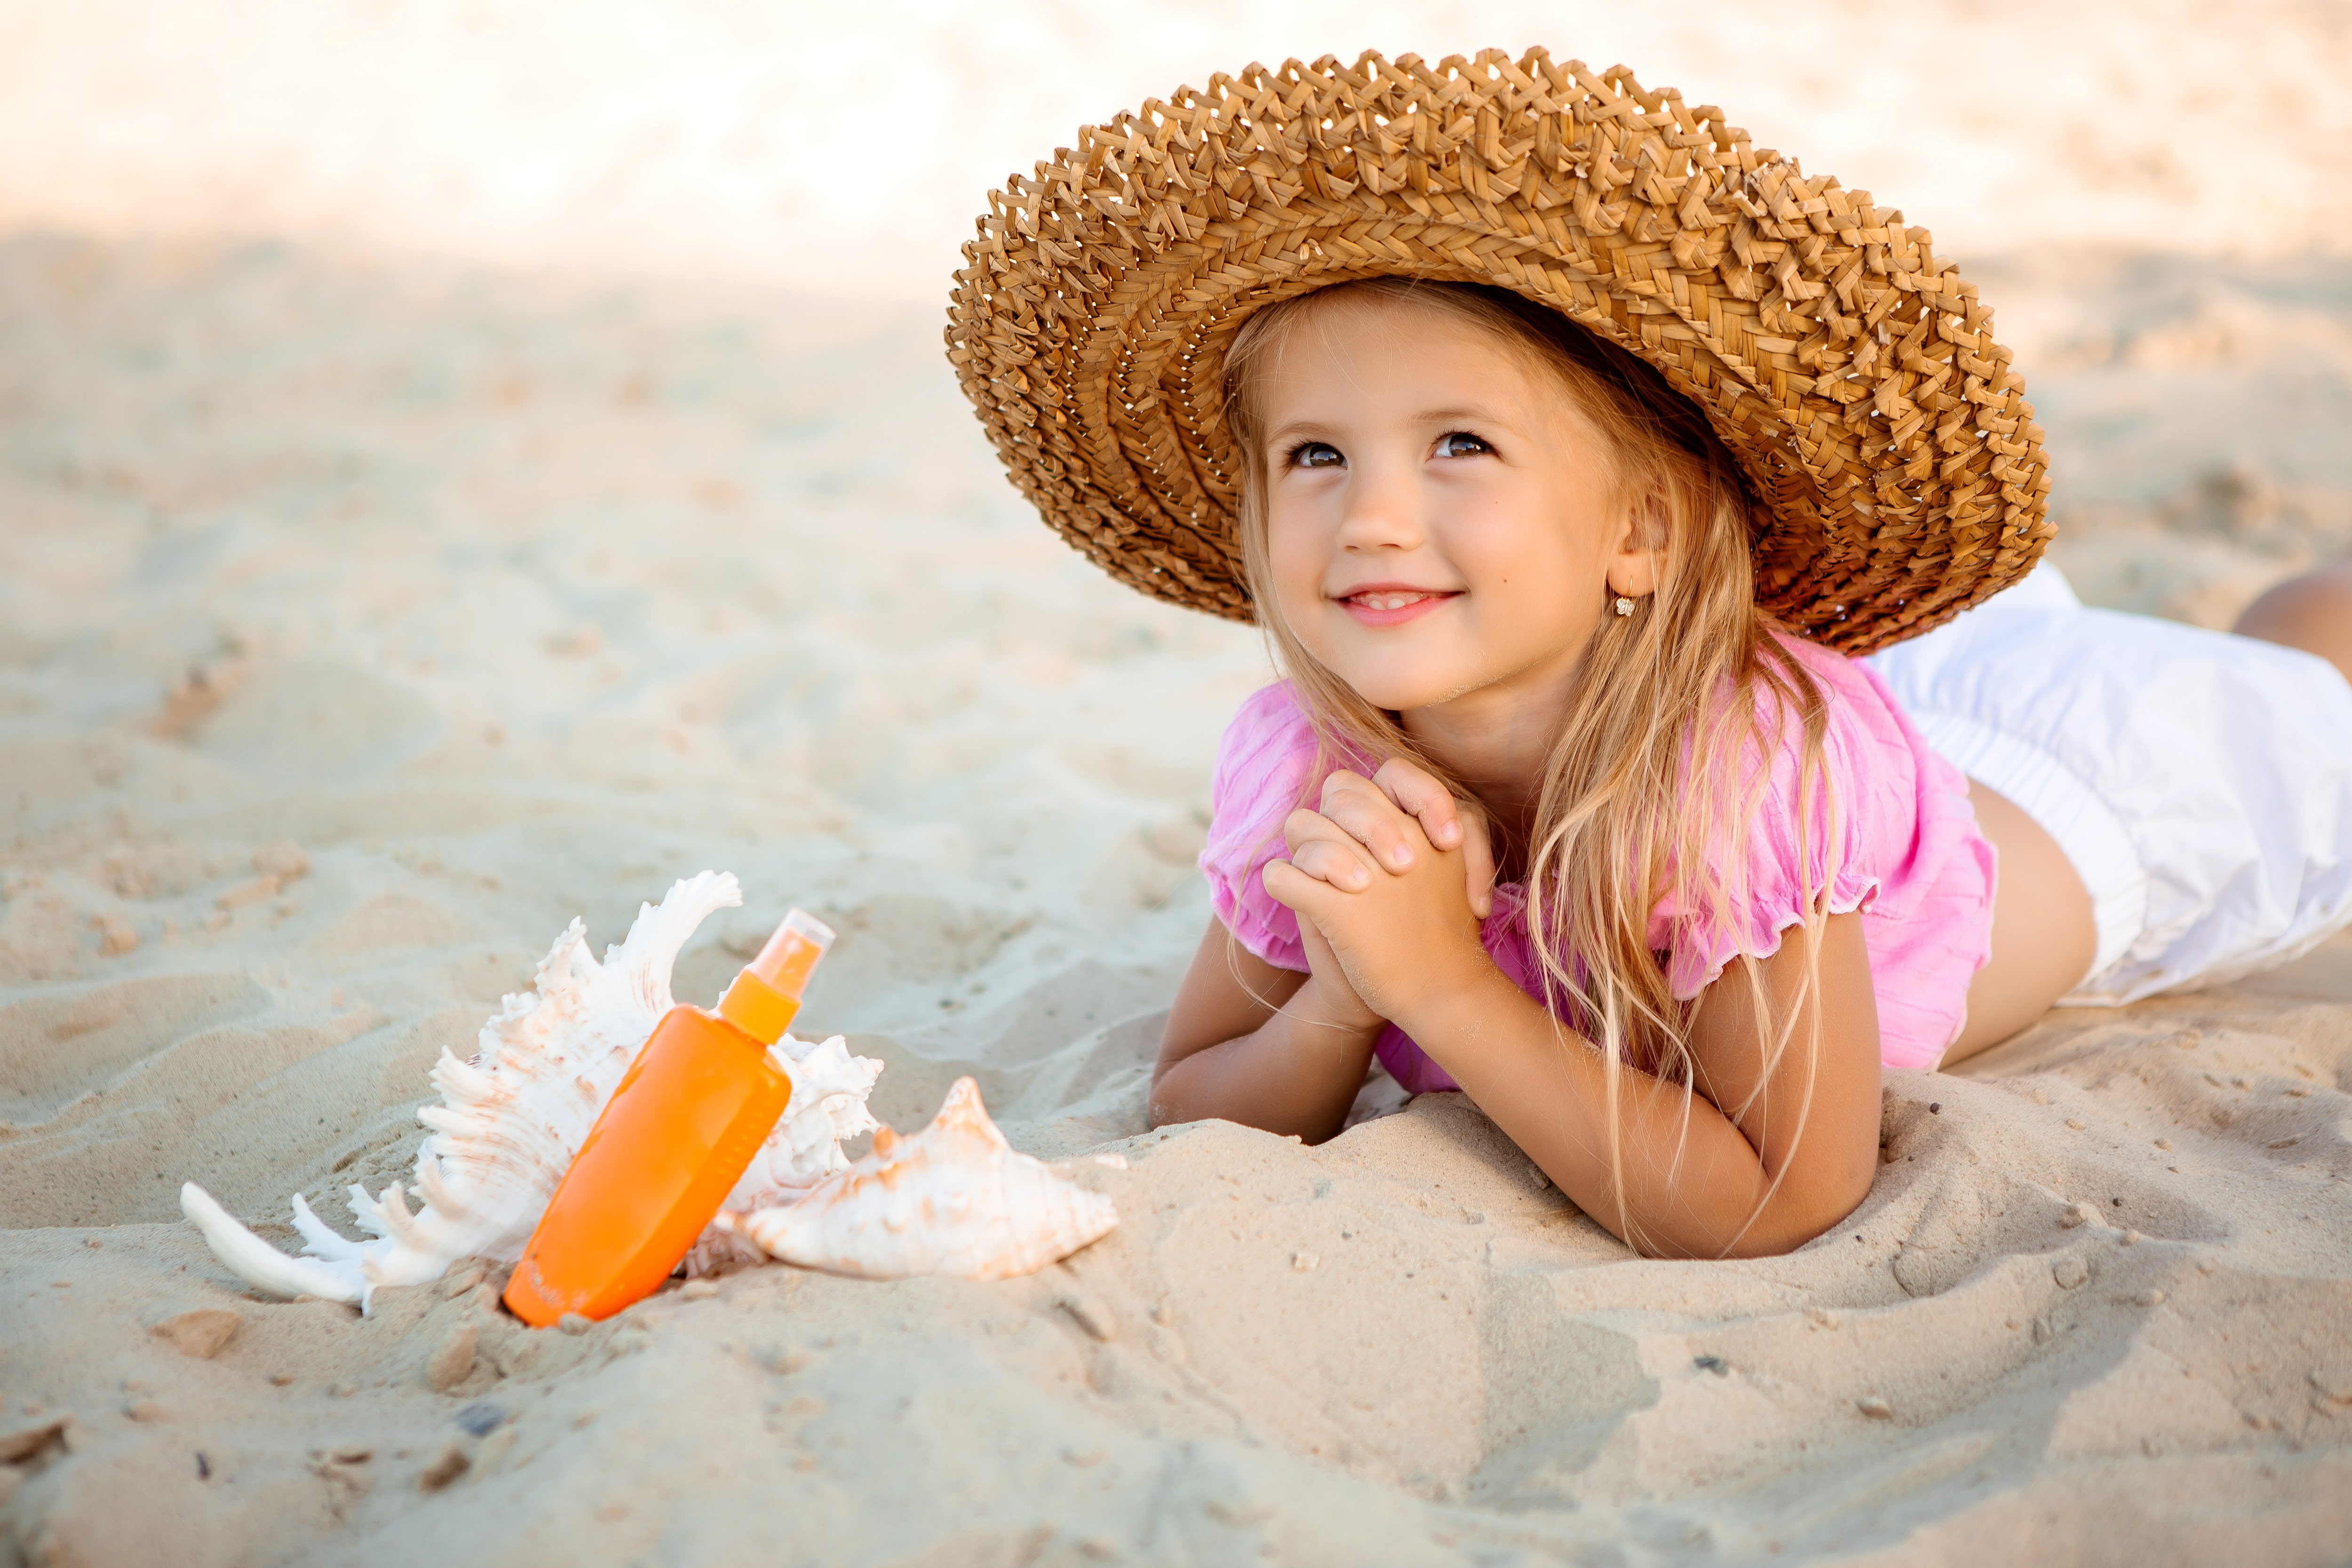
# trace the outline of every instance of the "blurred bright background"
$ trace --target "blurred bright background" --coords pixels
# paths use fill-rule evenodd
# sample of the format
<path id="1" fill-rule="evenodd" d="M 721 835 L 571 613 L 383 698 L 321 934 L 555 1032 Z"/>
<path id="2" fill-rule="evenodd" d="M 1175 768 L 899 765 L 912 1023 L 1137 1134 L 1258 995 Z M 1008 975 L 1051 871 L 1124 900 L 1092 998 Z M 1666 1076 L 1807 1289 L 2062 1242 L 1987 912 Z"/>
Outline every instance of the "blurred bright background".
<path id="1" fill-rule="evenodd" d="M 938 300 L 986 190 L 1068 139 L 1075 127 L 1257 58 L 1545 47 L 1722 106 L 1758 139 L 1899 205 L 1960 258 L 2055 241 L 2245 258 L 2352 251 L 2352 8 L 2336 0 L 2130 0 L 2060 5 L 2017 0 L 1925 7 L 1853 0 L 1781 5 L 1426 0 L 1018 0 L 989 5 L 501 0 L 8 0 L 0 6 L 0 226 L 130 236 L 230 233 L 488 262 L 744 279 L 803 289 Z"/>

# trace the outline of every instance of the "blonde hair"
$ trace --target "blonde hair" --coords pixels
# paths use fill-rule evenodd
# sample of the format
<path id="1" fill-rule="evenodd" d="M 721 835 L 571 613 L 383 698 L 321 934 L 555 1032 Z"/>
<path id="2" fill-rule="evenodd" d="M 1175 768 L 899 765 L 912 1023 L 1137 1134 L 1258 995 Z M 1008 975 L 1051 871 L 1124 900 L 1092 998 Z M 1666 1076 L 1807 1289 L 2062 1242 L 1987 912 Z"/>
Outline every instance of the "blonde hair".
<path id="1" fill-rule="evenodd" d="M 1312 784 L 1350 757 L 1409 758 L 1467 800 L 1474 791 L 1413 742 L 1394 713 L 1375 708 L 1309 652 L 1283 618 L 1270 574 L 1261 387 L 1306 314 L 1335 303 L 1412 306 L 1479 330 L 1556 379 L 1606 454 L 1613 506 L 1643 509 L 1655 528 L 1656 588 L 1628 616 L 1602 613 L 1548 752 L 1528 834 L 1497 823 L 1497 857 L 1524 880 L 1530 936 L 1551 1014 L 1599 1047 L 1608 1083 L 1609 1163 L 1618 1189 L 1618 1233 L 1643 1246 L 1623 1199 L 1622 1110 L 1628 1066 L 1681 1088 L 1685 1118 L 1696 1076 L 1687 1040 L 1696 1004 L 1676 998 L 1648 938 L 1651 912 L 1669 893 L 1722 930 L 1740 930 L 1747 826 L 1770 774 L 1770 752 L 1790 737 L 1799 741 L 1799 837 L 1809 827 L 1821 783 L 1825 715 L 1817 683 L 1771 635 L 1777 628 L 1755 603 L 1750 544 L 1762 520 L 1736 465 L 1695 404 L 1673 392 L 1654 370 L 1547 308 L 1491 286 L 1382 278 L 1341 284 L 1260 310 L 1238 331 L 1225 361 L 1226 416 L 1244 460 L 1240 526 L 1247 581 L 1277 663 L 1293 682 L 1323 747 Z M 1806 994 L 1816 988 L 1827 879 L 1806 890 L 1805 985 L 1786 1017 L 1775 1020 L 1753 965 L 1745 966 L 1766 1041 L 1759 1090 L 1784 1057 Z M 1807 1057 L 1817 1063 L 1819 1007 Z M 1814 860 L 1801 841 L 1799 865 Z"/>

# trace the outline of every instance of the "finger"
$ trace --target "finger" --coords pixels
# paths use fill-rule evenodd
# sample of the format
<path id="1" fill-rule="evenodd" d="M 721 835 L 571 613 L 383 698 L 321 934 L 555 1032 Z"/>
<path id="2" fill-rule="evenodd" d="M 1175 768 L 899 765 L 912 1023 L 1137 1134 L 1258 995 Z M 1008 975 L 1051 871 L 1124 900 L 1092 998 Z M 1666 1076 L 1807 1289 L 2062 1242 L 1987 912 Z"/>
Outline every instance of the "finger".
<path id="1" fill-rule="evenodd" d="M 1292 861 L 1307 873 L 1349 891 L 1364 890 L 1378 869 L 1353 837 L 1323 815 L 1302 808 L 1293 812 L 1285 824 L 1285 836 Z"/>
<path id="2" fill-rule="evenodd" d="M 1492 913 L 1493 889 L 1496 878 L 1496 866 L 1489 829 L 1483 811 L 1465 810 L 1461 814 L 1465 840 L 1463 847 L 1468 900 L 1473 913 L 1483 921 Z"/>
<path id="3" fill-rule="evenodd" d="M 1360 848 L 1319 838 L 1301 846 L 1289 857 L 1289 863 L 1300 871 L 1345 892 L 1360 892 L 1370 887 L 1375 871 L 1364 864 Z"/>
<path id="4" fill-rule="evenodd" d="M 1410 818 L 1397 808 L 1377 785 L 1358 774 L 1345 772 L 1332 774 L 1323 785 L 1319 814 L 1334 823 L 1370 851 L 1376 864 L 1399 873 L 1412 866 L 1415 852 L 1408 828 Z"/>
<path id="5" fill-rule="evenodd" d="M 1336 912 L 1340 901 L 1350 895 L 1340 892 L 1325 882 L 1300 870 L 1287 861 L 1268 861 L 1261 874 L 1262 884 L 1268 895 L 1306 920 L 1314 920 L 1319 925 L 1328 923 L 1327 917 Z"/>
<path id="6" fill-rule="evenodd" d="M 1419 765 L 1402 758 L 1391 758 L 1381 765 L 1371 781 L 1399 811 L 1416 819 L 1432 846 L 1448 851 L 1463 844 L 1465 832 L 1457 801 L 1442 783 Z"/>

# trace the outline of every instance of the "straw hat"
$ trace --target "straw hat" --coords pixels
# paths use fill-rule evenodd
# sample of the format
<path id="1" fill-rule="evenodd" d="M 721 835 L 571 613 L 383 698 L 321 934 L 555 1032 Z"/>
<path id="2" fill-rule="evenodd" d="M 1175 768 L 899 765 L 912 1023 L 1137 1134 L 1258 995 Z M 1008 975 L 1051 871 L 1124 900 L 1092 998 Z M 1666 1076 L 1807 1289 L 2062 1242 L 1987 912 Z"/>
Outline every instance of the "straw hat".
<path id="1" fill-rule="evenodd" d="M 1152 595 L 1239 620 L 1253 618 L 1235 527 L 1240 463 L 1222 415 L 1221 368 L 1232 334 L 1256 308 L 1338 282 L 1386 274 L 1501 285 L 1549 306 L 1649 363 L 1703 409 L 1755 489 L 1758 601 L 1804 636 L 1854 654 L 1924 631 L 2025 574 L 2050 538 L 2042 433 L 1977 292 L 1896 213 L 1749 142 L 1716 110 L 1535 50 L 1515 61 L 1498 50 L 1428 66 L 1413 56 L 1257 67 L 1118 116 L 991 196 L 950 303 L 950 357 L 1016 484 L 1067 541 L 1113 574 Z"/>

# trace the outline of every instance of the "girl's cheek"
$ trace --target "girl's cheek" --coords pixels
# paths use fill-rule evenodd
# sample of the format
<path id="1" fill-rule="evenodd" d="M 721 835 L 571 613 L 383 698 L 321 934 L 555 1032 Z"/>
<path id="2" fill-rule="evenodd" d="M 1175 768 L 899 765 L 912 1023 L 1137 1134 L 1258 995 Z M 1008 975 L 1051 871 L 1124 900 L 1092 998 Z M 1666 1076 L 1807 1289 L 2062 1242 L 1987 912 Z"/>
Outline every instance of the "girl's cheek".
<path id="1" fill-rule="evenodd" d="M 1313 529 L 1297 519 L 1286 520 L 1277 515 L 1268 519 L 1268 552 L 1276 590 L 1286 614 L 1295 621 L 1319 608 L 1322 596 L 1322 578 L 1327 563 Z"/>

